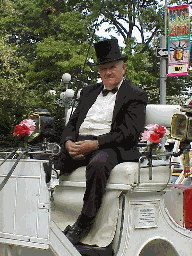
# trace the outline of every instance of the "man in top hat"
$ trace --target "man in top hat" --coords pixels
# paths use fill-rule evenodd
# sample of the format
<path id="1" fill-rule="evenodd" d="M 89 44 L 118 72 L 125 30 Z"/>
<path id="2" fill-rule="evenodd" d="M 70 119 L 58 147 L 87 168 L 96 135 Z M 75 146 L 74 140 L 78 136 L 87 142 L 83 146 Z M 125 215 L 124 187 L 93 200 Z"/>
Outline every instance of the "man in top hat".
<path id="1" fill-rule="evenodd" d="M 98 42 L 94 45 L 98 61 L 96 64 L 103 82 L 84 87 L 81 92 L 79 103 L 63 132 L 61 143 L 61 156 L 60 167 L 61 173 L 69 173 L 81 166 L 86 166 L 86 189 L 83 201 L 83 207 L 80 215 L 74 225 L 66 228 L 63 232 L 73 244 L 77 244 L 89 231 L 93 223 L 97 213 L 101 205 L 102 199 L 111 170 L 118 164 L 125 161 L 138 161 L 139 153 L 137 147 L 140 134 L 143 129 L 145 121 L 145 109 L 147 102 L 147 94 L 143 91 L 124 79 L 125 69 L 127 57 L 121 56 L 120 50 L 116 39 L 111 39 Z"/>

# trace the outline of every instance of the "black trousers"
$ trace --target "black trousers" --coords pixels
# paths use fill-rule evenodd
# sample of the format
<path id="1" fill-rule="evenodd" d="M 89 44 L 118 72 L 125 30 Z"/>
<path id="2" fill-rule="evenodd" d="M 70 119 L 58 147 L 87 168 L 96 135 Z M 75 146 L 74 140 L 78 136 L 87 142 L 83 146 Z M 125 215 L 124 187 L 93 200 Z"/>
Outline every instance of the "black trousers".
<path id="1" fill-rule="evenodd" d="M 59 166 L 61 173 L 69 173 L 69 174 L 77 168 L 81 166 L 86 166 L 86 188 L 83 200 L 83 206 L 81 214 L 91 219 L 95 218 L 98 211 L 101 205 L 102 199 L 106 189 L 106 185 L 111 171 L 119 162 L 118 158 L 118 152 L 114 149 L 110 148 L 100 149 L 102 150 L 97 150 L 87 155 L 85 160 L 73 160 L 68 153 L 64 147 L 62 150 Z"/>

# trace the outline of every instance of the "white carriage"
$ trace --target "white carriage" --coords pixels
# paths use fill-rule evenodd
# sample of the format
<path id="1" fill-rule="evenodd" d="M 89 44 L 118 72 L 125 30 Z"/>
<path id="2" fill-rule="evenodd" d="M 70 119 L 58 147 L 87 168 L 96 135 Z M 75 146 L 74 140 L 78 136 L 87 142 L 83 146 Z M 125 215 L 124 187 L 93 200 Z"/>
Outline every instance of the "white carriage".
<path id="1" fill-rule="evenodd" d="M 169 158 L 154 156 L 152 169 L 146 168 L 147 160 L 137 163 L 128 162 L 119 164 L 113 169 L 109 179 L 102 205 L 92 229 L 82 243 L 88 245 L 77 249 L 72 245 L 62 232 L 67 225 L 74 223 L 80 212 L 82 207 L 85 188 L 85 167 L 80 167 L 68 176 L 61 176 L 59 181 L 53 174 L 49 190 L 45 181 L 45 175 L 43 164 L 47 160 L 21 159 L 6 184 L 0 192 L 0 256 L 6 256 L 27 255 L 48 256 L 56 255 L 60 256 L 91 255 L 104 255 L 113 250 L 115 256 L 176 255 L 183 256 L 192 250 L 192 232 L 186 228 L 183 215 L 183 197 L 181 191 L 170 183 L 172 169 Z M 180 106 L 174 105 L 147 105 L 146 125 L 154 122 L 170 128 L 173 113 L 180 113 Z M 4 179 L 15 161 L 9 158 L 0 168 L 0 183 Z M 92 250 L 92 254 L 87 253 Z"/>

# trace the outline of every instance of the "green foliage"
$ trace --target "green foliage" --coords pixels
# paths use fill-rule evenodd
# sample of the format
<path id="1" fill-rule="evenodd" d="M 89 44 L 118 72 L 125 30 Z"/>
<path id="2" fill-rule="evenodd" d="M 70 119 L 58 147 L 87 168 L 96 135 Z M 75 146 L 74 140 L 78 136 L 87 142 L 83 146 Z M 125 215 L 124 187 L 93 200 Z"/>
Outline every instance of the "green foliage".
<path id="1" fill-rule="evenodd" d="M 4 38 L 0 38 L 0 68 L 1 72 L 0 81 L 1 86 L 0 87 L 0 118 L 1 122 L 0 124 L 1 134 L 0 139 L 1 145 L 6 142 L 11 144 L 13 141 L 11 134 L 13 133 L 13 124 L 19 120 L 24 113 L 22 108 L 20 104 L 20 99 L 23 99 L 27 87 L 26 82 L 22 74 L 18 72 L 19 69 L 24 71 L 26 63 L 23 58 L 17 57 L 15 49 L 6 44 Z M 8 141 L 7 137 L 12 140 Z"/>
<path id="2" fill-rule="evenodd" d="M 60 83 L 61 78 L 63 73 L 68 72 L 71 74 L 73 79 L 70 87 L 77 87 L 76 81 L 82 80 L 81 84 L 85 83 L 90 76 L 96 76 L 91 74 L 91 70 L 86 66 L 82 75 L 82 69 L 86 58 L 89 45 L 89 39 L 92 32 L 89 19 L 87 19 L 82 12 L 66 3 L 58 3 L 50 0 L 44 1 L 28 1 L 24 0 L 14 1 L 8 0 L 3 2 L 0 10 L 1 14 L 0 19 L 1 30 L 0 35 L 0 65 L 1 73 L 0 80 L 1 84 L 0 88 L 1 108 L 0 115 L 2 127 L 1 146 L 6 145 L 16 145 L 12 135 L 14 126 L 36 109 L 39 108 L 47 108 L 55 118 L 56 126 L 56 135 L 55 140 L 59 142 L 64 124 L 64 108 L 55 104 L 61 92 L 66 89 Z M 49 89 L 55 89 L 57 93 L 55 96 L 48 94 Z"/>

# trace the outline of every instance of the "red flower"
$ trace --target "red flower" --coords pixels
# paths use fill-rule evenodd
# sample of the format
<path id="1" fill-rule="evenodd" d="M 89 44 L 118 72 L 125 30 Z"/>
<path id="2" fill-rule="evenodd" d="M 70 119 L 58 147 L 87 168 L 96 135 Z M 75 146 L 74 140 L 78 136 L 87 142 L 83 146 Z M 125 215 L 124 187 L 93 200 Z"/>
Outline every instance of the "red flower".
<path id="1" fill-rule="evenodd" d="M 163 126 L 159 125 L 154 129 L 154 132 L 158 134 L 160 139 L 161 138 L 162 138 L 166 132 L 166 130 Z"/>
<path id="2" fill-rule="evenodd" d="M 154 143 L 158 143 L 157 144 L 160 142 L 160 138 L 159 134 L 154 132 L 154 133 L 151 134 L 149 140 L 150 141 Z"/>
<path id="3" fill-rule="evenodd" d="M 18 138 L 20 138 L 30 134 L 30 130 L 29 127 L 28 127 L 24 124 L 22 125 L 18 124 L 17 126 L 16 124 L 14 131 L 13 136 L 18 136 Z"/>
<path id="4" fill-rule="evenodd" d="M 159 125 L 154 129 L 154 132 L 162 134 L 165 134 L 166 132 L 166 130 L 163 126 Z"/>

